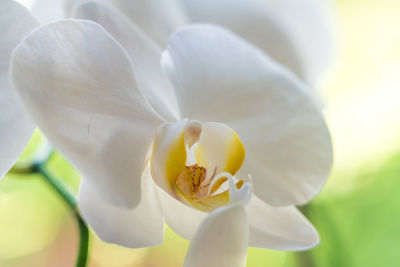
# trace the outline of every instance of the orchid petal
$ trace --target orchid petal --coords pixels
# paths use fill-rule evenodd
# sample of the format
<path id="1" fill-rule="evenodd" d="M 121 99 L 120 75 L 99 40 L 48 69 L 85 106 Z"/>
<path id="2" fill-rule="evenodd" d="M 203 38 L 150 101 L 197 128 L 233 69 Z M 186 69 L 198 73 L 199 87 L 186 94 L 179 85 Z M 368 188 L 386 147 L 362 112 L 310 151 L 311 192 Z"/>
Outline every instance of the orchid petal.
<path id="1" fill-rule="evenodd" d="M 87 0 L 65 0 L 63 1 L 64 3 L 63 5 L 64 9 L 64 13 L 66 16 L 67 17 L 72 17 L 73 13 L 74 13 L 77 6 L 86 1 Z M 110 2 L 107 0 L 99 0 L 99 2 Z"/>
<path id="2" fill-rule="evenodd" d="M 166 222 L 175 232 L 184 238 L 191 241 L 194 237 L 201 224 L 205 219 L 208 215 L 208 213 L 195 209 L 183 204 L 182 202 L 178 201 L 162 190 L 159 190 L 159 194 L 163 208 L 164 213 Z M 252 199 L 252 186 L 247 183 L 241 189 L 233 188 L 230 184 L 230 195 L 236 195 L 229 205 L 233 205 L 238 204 L 242 205 L 247 205 L 247 200 Z M 183 213 L 186 216 L 182 216 Z"/>
<path id="3" fill-rule="evenodd" d="M 64 18 L 64 1 L 66 0 L 34 0 L 34 2 L 31 8 L 31 12 L 38 18 L 41 23 L 45 23 L 59 19 Z"/>
<path id="4" fill-rule="evenodd" d="M 173 230 L 179 235 L 188 240 L 192 240 L 198 228 L 203 220 L 207 217 L 208 213 L 199 210 L 188 206 L 176 199 L 171 196 L 163 190 L 159 190 L 159 194 L 165 218 L 165 220 L 169 227 Z"/>
<path id="5" fill-rule="evenodd" d="M 234 175 L 241 167 L 245 157 L 245 150 L 239 136 L 229 127 L 221 123 L 209 122 L 202 124 L 202 130 L 196 150 L 196 156 L 198 164 L 209 170 L 208 177 L 214 174 L 218 174 L 223 172 L 227 172 Z"/>
<path id="6" fill-rule="evenodd" d="M 22 39 L 27 34 L 35 27 L 39 25 L 38 21 L 31 15 L 27 9 L 17 2 L 10 0 L 2 0 L 0 3 L 0 97 L 0 141 L 1 145 L 0 154 L 0 178 L 2 178 L 12 166 L 22 152 L 29 140 L 34 130 L 34 125 L 26 113 L 17 93 L 12 86 L 9 79 L 9 68 L 10 58 L 13 50 Z"/>
<path id="7" fill-rule="evenodd" d="M 286 69 L 272 60 L 260 51 L 232 33 L 216 26 L 204 25 L 196 25 L 183 28 L 171 36 L 167 51 L 163 55 L 162 64 L 171 81 L 175 86 L 179 108 L 182 116 L 201 121 L 215 121 L 225 123 L 237 133 L 242 141 L 246 150 L 246 161 L 235 177 L 244 178 L 250 174 L 253 178 L 255 194 L 270 204 L 283 206 L 306 203 L 320 191 L 330 171 L 332 156 L 330 136 L 323 117 L 317 106 L 312 100 L 305 85 Z"/>
<path id="8" fill-rule="evenodd" d="M 249 235 L 248 223 L 245 208 L 241 205 L 230 205 L 217 209 L 210 213 L 206 219 L 202 223 L 197 232 L 187 253 L 184 265 L 186 267 L 208 266 L 211 267 L 241 267 L 245 265 Z"/>
<path id="9" fill-rule="evenodd" d="M 151 173 L 154 180 L 157 185 L 166 192 L 175 195 L 175 191 L 174 188 L 176 179 L 184 168 L 186 163 L 187 158 L 184 137 L 185 127 L 187 123 L 187 120 L 183 120 L 175 123 L 165 123 L 158 128 L 154 138 L 150 162 Z"/>
<path id="10" fill-rule="evenodd" d="M 80 211 L 85 219 L 103 241 L 120 245 L 131 248 L 138 248 L 158 245 L 163 242 L 164 226 L 162 210 L 157 193 L 157 189 L 150 175 L 149 167 L 147 167 L 143 174 L 141 188 L 142 193 L 140 203 L 135 207 L 131 209 L 127 209 L 112 205 L 103 200 L 101 195 L 91 186 L 83 182 L 80 189 L 79 204 Z"/>
<path id="11" fill-rule="evenodd" d="M 173 30 L 185 24 L 187 20 L 178 0 L 171 0 L 167 1 L 163 0 L 110 0 L 109 2 L 112 4 L 129 18 L 142 29 L 154 40 L 163 47 L 166 45 L 169 36 Z"/>
<path id="12" fill-rule="evenodd" d="M 284 207 L 272 207 L 253 195 L 246 209 L 248 216 L 250 230 L 249 237 L 249 246 L 270 249 L 287 251 L 308 249 L 315 246 L 319 243 L 319 237 L 317 231 L 299 211 L 294 206 Z M 192 241 L 202 221 L 207 217 L 207 213 L 196 210 L 185 205 L 170 196 L 164 192 L 160 193 L 160 197 L 164 212 L 166 223 L 179 235 L 188 240 Z"/>
<path id="13" fill-rule="evenodd" d="M 276 1 L 254 0 L 181 0 L 188 17 L 194 22 L 207 22 L 219 24 L 228 28 L 262 49 L 277 61 L 285 65 L 306 81 L 312 85 L 317 81 L 332 59 L 332 42 L 331 16 L 327 1 L 315 0 L 282 0 Z"/>
<path id="14" fill-rule="evenodd" d="M 135 69 L 139 84 L 141 84 L 143 91 L 153 108 L 168 121 L 174 121 L 178 119 L 176 101 L 174 91 L 161 69 L 160 63 L 161 53 L 161 49 L 149 39 L 143 31 L 130 21 L 122 14 L 118 11 L 106 5 L 101 4 L 97 2 L 85 2 L 76 8 L 74 17 L 81 19 L 86 19 L 94 21 L 101 25 L 115 38 L 122 44 L 130 56 Z"/>
<path id="15" fill-rule="evenodd" d="M 87 183 L 96 188 L 103 197 L 112 203 L 129 207 L 136 205 L 140 199 L 140 178 L 146 163 L 145 159 L 154 133 L 162 121 L 147 102 L 135 80 L 131 62 L 122 47 L 106 32 L 97 24 L 88 21 L 62 20 L 41 27 L 26 37 L 13 53 L 11 70 L 13 81 L 29 110 L 33 115 L 42 130 L 53 144 L 81 171 Z"/>
<path id="16" fill-rule="evenodd" d="M 273 207 L 267 204 L 258 198 L 253 196 L 249 204 L 246 209 L 248 215 L 250 227 L 250 235 L 249 246 L 286 251 L 303 250 L 311 248 L 319 243 L 319 237 L 317 232 L 311 224 L 296 208 L 291 206 L 287 207 Z"/>

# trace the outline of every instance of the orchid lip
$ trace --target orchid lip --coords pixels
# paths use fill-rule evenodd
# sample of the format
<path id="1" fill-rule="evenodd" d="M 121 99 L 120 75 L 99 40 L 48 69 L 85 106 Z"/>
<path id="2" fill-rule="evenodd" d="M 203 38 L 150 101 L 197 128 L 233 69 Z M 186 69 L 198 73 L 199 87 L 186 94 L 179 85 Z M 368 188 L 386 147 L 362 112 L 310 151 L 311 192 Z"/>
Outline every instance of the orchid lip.
<path id="1" fill-rule="evenodd" d="M 204 123 L 186 119 L 175 123 L 166 123 L 158 129 L 153 145 L 151 160 L 152 177 L 159 186 L 176 199 L 193 208 L 208 212 L 230 203 L 232 199 L 232 186 L 226 186 L 233 181 L 236 189 L 241 189 L 246 182 L 242 180 L 238 180 L 233 177 L 243 164 L 245 154 L 245 150 L 238 135 L 229 127 L 223 123 L 208 122 Z"/>

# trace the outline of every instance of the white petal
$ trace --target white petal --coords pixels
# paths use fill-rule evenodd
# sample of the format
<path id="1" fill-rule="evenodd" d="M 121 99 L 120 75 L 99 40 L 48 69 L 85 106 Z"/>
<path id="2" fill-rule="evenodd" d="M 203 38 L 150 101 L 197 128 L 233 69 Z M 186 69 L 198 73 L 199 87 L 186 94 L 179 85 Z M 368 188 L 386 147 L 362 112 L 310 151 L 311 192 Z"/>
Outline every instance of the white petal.
<path id="1" fill-rule="evenodd" d="M 164 191 L 159 189 L 159 194 L 162 205 L 165 218 L 167 224 L 178 234 L 184 238 L 191 241 L 194 236 L 202 221 L 206 218 L 208 214 L 199 210 L 190 207 L 177 200 Z"/>
<path id="2" fill-rule="evenodd" d="M 254 195 L 246 209 L 248 216 L 250 227 L 250 237 L 249 246 L 287 251 L 308 249 L 313 247 L 319 243 L 319 237 L 317 232 L 308 220 L 294 207 L 272 207 L 265 203 Z"/>
<path id="3" fill-rule="evenodd" d="M 179 201 L 172 197 L 163 190 L 159 190 L 159 194 L 163 208 L 164 213 L 166 222 L 175 232 L 184 238 L 188 240 L 192 240 L 202 221 L 206 218 L 208 214 L 197 209 L 188 206 Z M 242 188 L 238 190 L 235 185 L 230 184 L 230 194 L 231 204 L 239 204 L 243 206 L 247 205 L 248 201 L 252 198 L 252 187 L 250 184 L 246 183 Z"/>
<path id="4" fill-rule="evenodd" d="M 141 85 L 146 96 L 153 108 L 168 121 L 173 121 L 178 119 L 176 101 L 173 89 L 161 69 L 160 63 L 161 55 L 161 50 L 153 41 L 149 39 L 143 31 L 134 24 L 129 21 L 124 15 L 111 7 L 95 2 L 86 2 L 76 8 L 74 17 L 81 19 L 86 19 L 94 21 L 101 25 L 115 38 L 122 44 L 130 56 L 137 75 L 138 81 Z"/>
<path id="5" fill-rule="evenodd" d="M 287 251 L 308 249 L 315 246 L 319 243 L 319 237 L 317 231 L 299 211 L 294 207 L 274 207 L 270 206 L 255 196 L 253 196 L 249 204 L 246 208 L 250 227 L 249 246 L 270 249 Z M 202 221 L 207 217 L 207 213 L 196 210 L 185 205 L 170 196 L 160 189 L 160 197 L 167 224 L 179 235 L 188 240 L 193 239 Z"/>
<path id="6" fill-rule="evenodd" d="M 329 64 L 332 56 L 332 33 L 330 19 L 330 12 L 326 0 L 281 0 L 277 1 L 255 0 L 181 0 L 189 18 L 194 22 L 209 22 L 219 24 L 227 27 L 259 47 L 280 63 L 284 64 L 306 81 L 314 84 Z"/>
<path id="7" fill-rule="evenodd" d="M 18 2 L 19 3 L 28 9 L 30 9 L 33 4 L 35 0 L 14 0 L 14 2 Z"/>
<path id="8" fill-rule="evenodd" d="M 245 151 L 242 143 L 237 134 L 230 128 L 224 124 L 212 122 L 206 122 L 202 124 L 202 130 L 196 149 L 196 157 L 199 165 L 205 167 L 208 171 L 207 175 L 210 179 L 212 175 L 218 174 L 223 172 L 227 172 L 233 175 L 239 170 L 245 157 Z"/>
<path id="9" fill-rule="evenodd" d="M 203 121 L 213 121 L 225 123 L 237 133 L 242 141 L 246 150 L 245 164 L 236 176 L 244 179 L 249 173 L 253 177 L 255 194 L 272 205 L 288 205 L 305 203 L 318 193 L 323 185 L 330 171 L 332 156 L 329 132 L 319 109 L 311 99 L 305 86 L 288 71 L 254 47 L 224 29 L 213 26 L 197 25 L 183 28 L 171 36 L 168 49 L 163 55 L 163 66 L 175 86 L 178 103 L 182 115 L 188 118 Z"/>
<path id="10" fill-rule="evenodd" d="M 0 154 L 0 178 L 2 178 L 13 165 L 23 150 L 34 130 L 34 125 L 26 113 L 22 105 L 16 92 L 10 83 L 9 74 L 9 66 L 11 54 L 13 50 L 25 35 L 29 33 L 33 28 L 39 25 L 37 21 L 29 12 L 26 8 L 12 0 L 1 0 L 0 5 L 0 100 L 0 141 L 1 145 Z"/>
<path id="11" fill-rule="evenodd" d="M 194 238 L 187 254 L 184 265 L 186 267 L 201 267 L 205 266 L 210 267 L 240 267 L 245 265 L 249 235 L 248 223 L 245 208 L 240 205 L 234 205 L 220 208 L 214 211 L 204 220 Z"/>
<path id="12" fill-rule="evenodd" d="M 231 177 L 228 177 L 229 181 L 229 189 L 230 203 L 233 204 L 239 204 L 243 206 L 247 206 L 254 195 L 253 192 L 253 185 L 249 182 L 246 181 L 240 188 L 237 187 L 238 183 L 235 183 L 235 180 L 232 175 Z"/>
<path id="13" fill-rule="evenodd" d="M 64 13 L 66 16 L 67 17 L 71 17 L 76 7 L 76 6 L 85 1 L 86 0 L 64 0 Z M 105 0 L 103 1 L 101 0 L 101 2 L 107 1 L 109 0 Z"/>
<path id="14" fill-rule="evenodd" d="M 132 207 L 140 201 L 140 179 L 145 163 L 145 159 L 155 131 L 162 121 L 156 114 L 146 100 L 136 82 L 128 56 L 119 44 L 97 24 L 87 21 L 63 20 L 43 26 L 32 33 L 18 46 L 13 55 L 11 68 L 13 81 L 28 108 L 42 130 L 53 144 L 83 173 L 87 183 L 96 187 L 104 198 L 116 204 Z"/>
<path id="15" fill-rule="evenodd" d="M 180 6 L 179 0 L 167 0 L 169 1 L 161 0 L 110 0 L 109 2 L 111 3 L 142 29 L 156 42 L 163 47 L 166 45 L 169 35 L 174 29 L 183 25 L 186 23 L 186 17 Z"/>
<path id="16" fill-rule="evenodd" d="M 64 1 L 66 0 L 35 0 L 31 8 L 31 12 L 38 18 L 41 23 L 44 23 L 52 21 L 63 18 L 64 16 Z"/>
<path id="17" fill-rule="evenodd" d="M 79 200 L 79 207 L 84 218 L 103 241 L 120 245 L 131 248 L 138 248 L 158 245 L 163 242 L 164 226 L 163 217 L 156 186 L 152 180 L 150 174 L 148 166 L 144 172 L 142 178 L 142 198 L 139 204 L 133 209 L 127 209 L 115 206 L 105 202 L 101 195 L 88 184 L 83 182 L 81 186 Z"/>

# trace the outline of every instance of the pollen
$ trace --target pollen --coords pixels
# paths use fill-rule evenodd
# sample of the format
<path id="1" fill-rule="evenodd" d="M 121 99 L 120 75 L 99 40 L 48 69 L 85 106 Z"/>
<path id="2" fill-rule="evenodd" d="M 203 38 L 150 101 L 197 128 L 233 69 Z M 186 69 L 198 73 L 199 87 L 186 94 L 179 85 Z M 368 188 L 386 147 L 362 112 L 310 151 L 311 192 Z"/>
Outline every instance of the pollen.
<path id="1" fill-rule="evenodd" d="M 205 168 L 196 164 L 190 166 L 186 166 L 181 172 L 176 180 L 176 183 L 183 193 L 189 197 L 195 199 L 201 198 L 207 191 L 208 187 L 204 187 L 206 174 L 207 172 Z"/>

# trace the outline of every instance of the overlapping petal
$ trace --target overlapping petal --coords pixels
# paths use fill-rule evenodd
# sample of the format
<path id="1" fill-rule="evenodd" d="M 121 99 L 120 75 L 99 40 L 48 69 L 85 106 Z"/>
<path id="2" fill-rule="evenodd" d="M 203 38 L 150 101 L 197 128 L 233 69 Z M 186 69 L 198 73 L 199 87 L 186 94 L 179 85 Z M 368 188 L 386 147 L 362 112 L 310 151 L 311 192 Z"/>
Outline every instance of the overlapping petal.
<path id="1" fill-rule="evenodd" d="M 175 195 L 175 191 L 174 188 L 176 179 L 184 168 L 186 163 L 187 156 L 185 147 L 184 132 L 187 120 L 183 120 L 175 123 L 164 123 L 157 131 L 154 138 L 150 162 L 150 167 L 152 176 L 156 184 L 166 192 Z"/>
<path id="2" fill-rule="evenodd" d="M 193 0 L 181 0 L 188 17 L 193 22 L 208 22 L 222 25 L 230 29 L 262 49 L 277 61 L 285 65 L 310 84 L 314 84 L 319 78 L 330 62 L 332 55 L 332 34 L 329 11 L 327 1 L 315 0 L 281 0 L 277 1 L 259 0 L 207 0 L 203 1 Z"/>
<path id="3" fill-rule="evenodd" d="M 3 177 L 15 162 L 23 150 L 34 130 L 34 125 L 31 121 L 18 97 L 17 93 L 12 86 L 9 77 L 9 64 L 12 51 L 17 45 L 19 41 L 35 27 L 39 25 L 38 21 L 31 15 L 27 9 L 15 1 L 9 0 L 2 0 L 0 3 L 0 92 L 0 141 L 1 145 L 0 152 L 0 178 Z"/>
<path id="4" fill-rule="evenodd" d="M 319 243 L 319 237 L 317 232 L 312 225 L 296 208 L 291 206 L 287 207 L 273 207 L 267 204 L 255 196 L 253 196 L 246 209 L 248 215 L 250 227 L 250 235 L 249 246 L 287 251 L 310 249 Z"/>
<path id="5" fill-rule="evenodd" d="M 168 49 L 163 55 L 162 64 L 171 81 L 175 86 L 179 108 L 182 116 L 202 121 L 214 121 L 226 123 L 238 134 L 246 149 L 245 163 L 237 175 L 239 178 L 251 174 L 253 178 L 255 194 L 272 205 L 289 205 L 305 203 L 319 192 L 329 173 L 332 161 L 330 136 L 322 115 L 310 96 L 309 91 L 294 75 L 256 48 L 222 28 L 208 25 L 196 25 L 183 28 L 174 33 L 170 39 Z"/>
<path id="6" fill-rule="evenodd" d="M 75 9 L 79 4 L 84 2 L 86 0 L 64 0 L 63 2 L 64 9 L 64 13 L 66 16 L 67 17 L 71 17 L 75 10 Z M 100 0 L 98 1 L 102 1 L 102 2 L 104 1 Z M 108 0 L 103 0 L 106 1 Z"/>
<path id="7" fill-rule="evenodd" d="M 41 23 L 45 23 L 59 19 L 63 18 L 65 17 L 64 10 L 64 1 L 67 1 L 65 0 L 33 0 L 33 3 L 31 7 L 31 11 L 38 19 Z"/>
<path id="8" fill-rule="evenodd" d="M 221 123 L 210 122 L 202 123 L 202 130 L 196 150 L 196 157 L 199 165 L 205 167 L 208 171 L 207 176 L 210 177 L 214 174 L 218 174 L 223 172 L 227 172 L 233 175 L 240 169 L 245 158 L 245 150 L 239 136 L 230 128 L 228 126 Z"/>
<path id="9" fill-rule="evenodd" d="M 127 54 L 120 44 L 97 24 L 88 21 L 62 20 L 41 27 L 33 32 L 20 43 L 13 55 L 11 68 L 13 81 L 29 110 L 34 116 L 39 126 L 50 140 L 84 175 L 87 184 L 96 188 L 101 196 L 112 203 L 131 207 L 140 201 L 140 178 L 146 163 L 145 159 L 151 143 L 152 136 L 162 120 L 155 112 L 145 98 L 136 80 L 131 63 Z"/>
<path id="10" fill-rule="evenodd" d="M 174 91 L 166 77 L 162 72 L 160 64 L 161 49 L 139 28 L 118 11 L 107 5 L 102 4 L 98 2 L 87 1 L 76 7 L 74 17 L 81 19 L 86 19 L 94 21 L 101 25 L 115 38 L 122 44 L 130 56 L 136 72 L 139 84 L 141 84 L 143 91 L 153 108 L 168 121 L 173 121 L 178 119 L 178 113 Z"/>
<path id="11" fill-rule="evenodd" d="M 249 246 L 263 248 L 278 250 L 301 250 L 311 248 L 319 243 L 319 237 L 317 232 L 308 220 L 294 207 L 273 207 L 265 203 L 254 195 L 246 208 L 249 225 Z M 188 240 L 192 241 L 203 220 L 207 217 L 207 213 L 193 209 L 177 201 L 165 193 L 160 191 L 160 197 L 165 215 L 166 223 L 178 234 Z M 185 217 L 180 215 L 185 213 Z"/>
<path id="12" fill-rule="evenodd" d="M 166 45 L 169 35 L 177 28 L 185 24 L 187 20 L 178 0 L 171 0 L 167 1 L 161 0 L 109 0 L 108 2 L 117 8 L 148 34 L 150 37 L 163 47 Z"/>
<path id="13" fill-rule="evenodd" d="M 141 189 L 142 193 L 140 203 L 135 207 L 131 209 L 127 209 L 113 205 L 105 201 L 99 193 L 91 186 L 83 182 L 80 189 L 79 206 L 81 212 L 84 218 L 103 241 L 120 245 L 131 248 L 137 248 L 157 245 L 163 242 L 164 227 L 163 214 L 157 193 L 157 189 L 150 175 L 149 166 L 143 172 Z"/>
<path id="14" fill-rule="evenodd" d="M 195 209 L 178 201 L 163 190 L 159 190 L 159 194 L 165 218 L 166 223 L 178 234 L 184 238 L 188 240 L 192 240 L 198 228 L 203 220 L 207 217 L 208 213 Z"/>
<path id="15" fill-rule="evenodd" d="M 212 267 L 241 267 L 245 265 L 249 235 L 248 223 L 245 208 L 240 205 L 228 205 L 211 212 L 201 225 L 198 230 L 193 240 L 186 256 L 184 266 L 187 267 L 207 266 Z"/>

